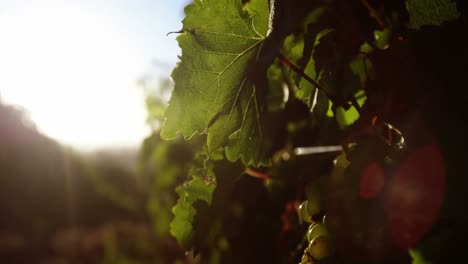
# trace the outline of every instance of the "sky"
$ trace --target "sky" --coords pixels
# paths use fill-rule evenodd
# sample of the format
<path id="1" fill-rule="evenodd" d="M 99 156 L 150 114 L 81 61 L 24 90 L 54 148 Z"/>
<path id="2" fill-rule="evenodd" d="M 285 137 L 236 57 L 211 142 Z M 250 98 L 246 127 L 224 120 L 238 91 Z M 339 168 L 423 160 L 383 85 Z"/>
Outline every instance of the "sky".
<path id="1" fill-rule="evenodd" d="M 81 149 L 93 149 L 109 147 L 137 146 L 150 131 L 144 122 L 146 115 L 142 89 L 137 86 L 138 79 L 149 72 L 166 78 L 177 61 L 180 53 L 174 34 L 166 36 L 167 32 L 180 30 L 183 17 L 183 8 L 189 0 L 111 0 L 0 0 L 0 100 L 5 103 L 14 104 L 24 108 L 35 123 L 39 131 L 65 144 Z"/>

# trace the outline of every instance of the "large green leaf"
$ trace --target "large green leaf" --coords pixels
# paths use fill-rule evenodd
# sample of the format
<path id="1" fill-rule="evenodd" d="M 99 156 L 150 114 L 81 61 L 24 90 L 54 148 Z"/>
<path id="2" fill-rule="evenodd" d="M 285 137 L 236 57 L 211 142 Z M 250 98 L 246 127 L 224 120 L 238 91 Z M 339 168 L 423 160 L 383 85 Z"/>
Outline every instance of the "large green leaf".
<path id="1" fill-rule="evenodd" d="M 263 103 L 255 86 L 251 80 L 247 78 L 247 71 L 259 52 L 268 30 L 268 0 L 252 0 L 244 7 L 241 0 L 196 0 L 185 8 L 186 17 L 183 22 L 183 28 L 185 32 L 178 37 L 179 44 L 182 49 L 181 61 L 172 74 L 175 84 L 174 91 L 165 114 L 165 120 L 161 134 L 164 139 L 173 139 L 177 133 L 182 133 L 187 139 L 198 133 L 208 133 L 208 148 L 213 151 L 226 146 L 226 156 L 232 161 L 242 158 L 245 163 L 257 165 L 268 164 L 265 153 L 265 140 L 262 122 Z"/>
<path id="2" fill-rule="evenodd" d="M 406 3 L 406 7 L 408 11 L 410 18 L 410 28 L 418 29 L 422 26 L 429 25 L 440 25 L 444 22 L 454 20 L 458 18 L 460 14 L 457 10 L 456 4 L 450 0 L 408 0 Z"/>

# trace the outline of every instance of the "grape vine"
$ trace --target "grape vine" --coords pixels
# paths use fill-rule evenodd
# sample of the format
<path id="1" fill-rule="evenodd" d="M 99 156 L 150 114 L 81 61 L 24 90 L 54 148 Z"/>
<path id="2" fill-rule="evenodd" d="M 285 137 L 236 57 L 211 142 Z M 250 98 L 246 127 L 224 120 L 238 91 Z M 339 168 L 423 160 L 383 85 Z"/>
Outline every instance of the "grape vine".
<path id="1" fill-rule="evenodd" d="M 171 140 L 181 134 L 196 153 L 181 169 L 189 176 L 177 187 L 178 201 L 173 203 L 170 232 L 184 248 L 199 256 L 203 263 L 444 263 L 457 254 L 446 246 L 466 234 L 466 227 L 457 235 L 446 226 L 464 222 L 457 219 L 462 209 L 449 206 L 467 181 L 459 181 L 455 168 L 462 166 L 455 154 L 463 148 L 449 139 L 455 131 L 444 120 L 445 115 L 461 121 L 466 110 L 458 108 L 465 99 L 467 50 L 464 2 L 417 0 L 354 0 L 195 0 L 185 8 L 183 28 L 177 32 L 182 55 L 172 74 L 175 86 L 164 116 L 161 138 Z M 441 251 L 436 254 L 431 252 L 437 245 Z M 440 101 L 448 99 L 454 102 L 450 104 Z"/>

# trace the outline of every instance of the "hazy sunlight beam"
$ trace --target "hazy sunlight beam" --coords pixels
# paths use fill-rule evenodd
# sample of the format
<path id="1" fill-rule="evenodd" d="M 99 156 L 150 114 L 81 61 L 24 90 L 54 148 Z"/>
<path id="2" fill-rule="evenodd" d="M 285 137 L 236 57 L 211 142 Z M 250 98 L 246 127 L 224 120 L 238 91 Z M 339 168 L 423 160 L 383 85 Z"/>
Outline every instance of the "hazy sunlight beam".
<path id="1" fill-rule="evenodd" d="M 0 15 L 0 97 L 2 101 L 21 105 L 28 111 L 40 131 L 67 144 L 85 149 L 98 147 L 135 145 L 148 133 L 144 123 L 146 115 L 141 92 L 137 89 L 136 81 L 144 72 L 150 58 L 145 58 L 131 41 L 131 32 L 120 26 L 122 22 L 119 17 L 94 12 L 76 4 L 53 1 L 38 1 L 38 2 L 3 10 Z"/>

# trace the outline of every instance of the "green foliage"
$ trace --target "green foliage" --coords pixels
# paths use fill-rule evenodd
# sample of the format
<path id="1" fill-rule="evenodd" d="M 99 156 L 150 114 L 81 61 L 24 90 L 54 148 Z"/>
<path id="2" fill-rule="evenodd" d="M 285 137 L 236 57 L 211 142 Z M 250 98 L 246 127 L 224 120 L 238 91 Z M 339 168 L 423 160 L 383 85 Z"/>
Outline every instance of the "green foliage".
<path id="1" fill-rule="evenodd" d="M 183 247 L 188 248 L 192 245 L 194 237 L 193 226 L 193 221 L 196 214 L 197 213 L 194 204 L 198 201 L 203 201 L 211 205 L 212 194 L 216 186 L 216 181 L 213 169 L 213 164 L 206 152 L 200 152 L 195 159 L 195 163 L 191 169 L 191 180 L 188 181 L 177 187 L 176 191 L 179 196 L 177 203 L 172 209 L 174 216 L 174 218 L 170 226 L 170 231 L 171 233 Z"/>
<path id="2" fill-rule="evenodd" d="M 459 18 L 460 14 L 457 9 L 456 3 L 455 3 L 450 0 L 408 0 L 406 3 L 406 7 L 409 13 L 410 17 L 410 28 L 414 29 L 418 29 L 423 26 L 429 25 L 438 26 L 445 22 L 455 20 Z"/>
<path id="3" fill-rule="evenodd" d="M 281 68 L 279 64 L 272 64 L 267 71 L 268 85 L 270 90 L 267 96 L 267 101 L 268 111 L 272 112 L 277 111 L 284 109 L 285 105 L 285 100 L 283 77 L 283 73 Z"/>
<path id="4" fill-rule="evenodd" d="M 318 92 L 317 88 L 308 81 L 303 78 L 301 78 L 299 82 L 299 89 L 296 93 L 296 97 L 304 102 L 312 108 L 314 102 L 315 92 L 317 97 L 323 98 L 324 94 Z M 316 69 L 315 60 L 309 57 L 310 58 L 306 58 L 308 62 L 304 70 L 304 73 L 312 78 L 317 79 L 318 75 Z M 315 40 L 313 44 L 314 49 L 320 42 L 321 38 L 330 33 L 331 29 L 325 29 L 319 32 L 315 36 L 305 35 L 310 38 L 314 38 Z M 315 98 L 318 103 L 320 99 Z M 326 102 L 328 105 L 328 100 Z"/>
<path id="5" fill-rule="evenodd" d="M 174 138 L 178 131 L 190 139 L 196 132 L 208 134 L 208 147 L 212 152 L 226 146 L 226 157 L 233 162 L 241 156 L 246 163 L 259 165 L 268 163 L 264 148 L 266 143 L 265 132 L 263 128 L 263 103 L 259 101 L 257 89 L 251 80 L 247 78 L 247 69 L 250 62 L 254 60 L 260 49 L 267 32 L 268 5 L 266 1 L 260 1 L 249 4 L 247 8 L 251 13 L 245 12 L 240 0 L 233 1 L 229 0 L 217 1 L 195 1 L 185 8 L 186 16 L 183 22 L 183 30 L 186 32 L 178 37 L 179 44 L 183 51 L 181 61 L 172 74 L 175 82 L 175 87 L 165 115 L 166 119 L 161 133 L 162 137 L 167 139 Z"/>
<path id="6" fill-rule="evenodd" d="M 206 184 L 201 178 L 196 178 L 183 185 L 178 187 L 176 190 L 179 195 L 179 200 L 172 210 L 175 216 L 171 224 L 171 233 L 183 247 L 188 247 L 192 241 L 193 237 L 193 232 L 192 223 L 197 211 L 193 206 L 194 203 L 199 200 L 207 202 L 209 205 L 211 202 L 211 196 L 214 189 L 215 185 Z"/>
<path id="7" fill-rule="evenodd" d="M 391 37 L 391 30 L 387 28 L 383 30 L 376 30 L 374 31 L 375 45 L 380 49 L 384 49 L 388 48 L 390 39 Z"/>
<path id="8" fill-rule="evenodd" d="M 170 225 L 170 232 L 185 249 L 191 249 L 205 263 L 360 263 L 408 263 L 410 256 L 416 261 L 422 261 L 414 251 L 408 253 L 396 252 L 397 242 L 393 241 L 386 220 L 385 198 L 388 193 L 386 185 L 402 160 L 414 151 L 413 147 L 435 137 L 429 133 L 420 137 L 408 127 L 413 124 L 419 132 L 424 127 L 438 128 L 432 123 L 421 125 L 413 120 L 430 120 L 438 102 L 438 92 L 427 93 L 417 89 L 447 85 L 434 77 L 443 72 L 449 77 L 448 69 L 432 69 L 431 55 L 450 49 L 429 48 L 426 55 L 413 55 L 421 45 L 416 43 L 431 43 L 431 37 L 436 38 L 436 27 L 421 31 L 409 30 L 453 20 L 460 16 L 454 4 L 448 1 L 409 0 L 405 2 L 377 1 L 235 0 L 195 0 L 186 7 L 182 32 L 178 39 L 182 52 L 181 60 L 173 72 L 175 88 L 165 114 L 161 138 L 174 139 L 179 132 L 187 140 L 197 134 L 206 135 L 199 144 L 192 144 L 190 148 L 197 153 L 188 166 L 170 168 L 171 161 L 159 166 L 162 171 L 156 180 L 159 190 L 176 187 L 178 198 L 172 210 L 174 217 Z M 340 144 L 345 149 L 333 163 L 333 154 L 304 156 L 296 147 L 309 147 L 320 150 L 322 144 L 325 151 Z M 404 128 L 405 141 L 409 138 L 409 149 L 394 146 L 401 137 L 392 125 Z M 299 217 L 312 224 L 309 229 L 298 221 Z M 415 106 L 420 94 L 424 94 L 425 100 Z M 153 161 L 156 165 L 166 154 L 159 155 Z M 167 224 L 167 216 L 159 222 Z M 161 111 L 153 111 L 156 118 Z M 158 218 L 155 208 L 153 217 Z"/>
<path id="9" fill-rule="evenodd" d="M 420 251 L 413 249 L 409 250 L 409 252 L 412 259 L 412 263 L 410 264 L 431 264 L 431 262 L 427 261 L 421 253 Z"/>
<path id="10" fill-rule="evenodd" d="M 357 109 L 353 106 L 349 107 L 347 110 L 340 106 L 338 107 L 337 107 L 334 114 L 339 125 L 342 129 L 343 129 L 351 125 L 355 122 L 357 121 L 360 116 L 360 115 Z M 359 90 L 354 96 L 359 107 L 363 106 L 366 100 L 365 92 L 363 90 Z"/>

